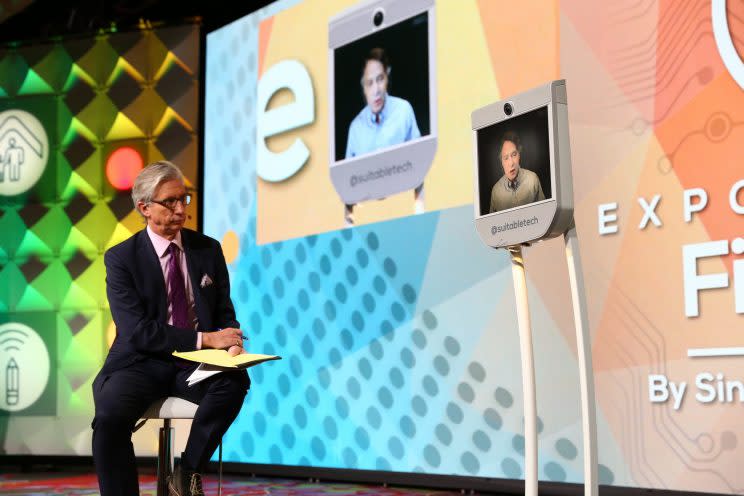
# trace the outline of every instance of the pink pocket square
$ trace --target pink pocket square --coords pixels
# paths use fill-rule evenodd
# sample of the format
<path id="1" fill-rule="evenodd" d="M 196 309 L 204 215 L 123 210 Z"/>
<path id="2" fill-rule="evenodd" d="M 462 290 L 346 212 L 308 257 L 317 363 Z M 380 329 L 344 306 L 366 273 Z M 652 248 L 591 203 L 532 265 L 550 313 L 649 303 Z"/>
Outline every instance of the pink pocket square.
<path id="1" fill-rule="evenodd" d="M 203 288 L 212 285 L 213 283 L 212 279 L 210 278 L 208 274 L 204 274 L 202 278 L 200 283 L 200 287 Z"/>

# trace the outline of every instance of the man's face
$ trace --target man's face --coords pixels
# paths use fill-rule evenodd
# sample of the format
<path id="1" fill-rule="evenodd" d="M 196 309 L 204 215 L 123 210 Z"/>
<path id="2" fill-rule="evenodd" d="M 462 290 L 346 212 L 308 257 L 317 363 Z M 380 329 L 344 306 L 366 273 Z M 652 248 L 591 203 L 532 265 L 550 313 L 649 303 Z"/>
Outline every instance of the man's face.
<path id="1" fill-rule="evenodd" d="M 388 79 L 387 74 L 382 63 L 376 60 L 368 60 L 365 67 L 362 79 L 362 85 L 367 105 L 369 106 L 371 111 L 376 114 L 380 112 L 384 105 Z"/>
<path id="2" fill-rule="evenodd" d="M 505 141 L 502 147 L 500 157 L 504 173 L 510 181 L 514 181 L 520 169 L 520 154 L 515 144 L 510 141 Z"/>
<path id="3" fill-rule="evenodd" d="M 185 206 L 182 201 L 177 202 L 172 210 L 156 202 L 171 199 L 181 198 L 187 193 L 184 185 L 178 178 L 161 183 L 156 189 L 153 198 L 153 202 L 146 204 L 139 202 L 138 207 L 147 220 L 148 226 L 157 234 L 166 238 L 171 239 L 180 231 L 185 221 Z"/>

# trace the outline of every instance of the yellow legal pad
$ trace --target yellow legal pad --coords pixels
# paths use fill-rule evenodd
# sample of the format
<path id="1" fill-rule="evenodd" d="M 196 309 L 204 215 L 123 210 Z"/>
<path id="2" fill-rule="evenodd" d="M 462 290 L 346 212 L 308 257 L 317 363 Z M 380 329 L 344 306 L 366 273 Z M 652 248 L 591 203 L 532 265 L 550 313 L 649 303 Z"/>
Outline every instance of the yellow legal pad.
<path id="1" fill-rule="evenodd" d="M 281 357 L 276 355 L 256 354 L 247 353 L 234 356 L 230 356 L 226 350 L 216 349 L 205 349 L 189 352 L 173 352 L 174 356 L 187 360 L 224 368 L 237 368 L 244 369 L 268 361 L 281 359 Z"/>

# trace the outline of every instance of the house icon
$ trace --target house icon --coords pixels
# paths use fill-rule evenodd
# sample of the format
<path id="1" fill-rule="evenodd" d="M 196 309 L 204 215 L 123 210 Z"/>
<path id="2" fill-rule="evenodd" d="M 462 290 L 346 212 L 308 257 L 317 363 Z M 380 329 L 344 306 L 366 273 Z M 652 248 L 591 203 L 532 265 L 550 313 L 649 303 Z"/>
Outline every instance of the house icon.
<path id="1" fill-rule="evenodd" d="M 49 154 L 48 140 L 45 129 L 37 118 L 28 112 L 16 109 L 0 112 L 0 195 L 8 196 L 23 193 L 32 187 L 41 176 L 46 166 Z"/>

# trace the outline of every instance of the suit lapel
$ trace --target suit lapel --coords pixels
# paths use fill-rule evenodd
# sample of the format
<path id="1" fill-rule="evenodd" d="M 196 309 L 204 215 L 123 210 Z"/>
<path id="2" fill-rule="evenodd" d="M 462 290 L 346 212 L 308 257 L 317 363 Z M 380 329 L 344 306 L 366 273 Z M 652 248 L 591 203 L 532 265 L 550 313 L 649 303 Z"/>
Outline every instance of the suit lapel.
<path id="1" fill-rule="evenodd" d="M 198 253 L 198 249 L 194 247 L 191 232 L 183 229 L 181 234 L 188 267 L 188 271 L 194 299 L 196 315 L 199 322 L 200 327 L 210 326 L 210 321 L 206 312 L 205 306 L 201 296 L 200 278 L 203 273 L 200 260 L 203 255 Z"/>
<path id="2" fill-rule="evenodd" d="M 167 322 L 168 301 L 167 294 L 167 289 L 159 259 L 145 228 L 138 233 L 138 237 L 137 248 L 140 255 L 138 259 L 143 260 L 144 270 L 145 277 L 151 276 L 155 291 L 158 296 L 159 305 L 158 306 L 158 317 L 160 321 Z"/>

